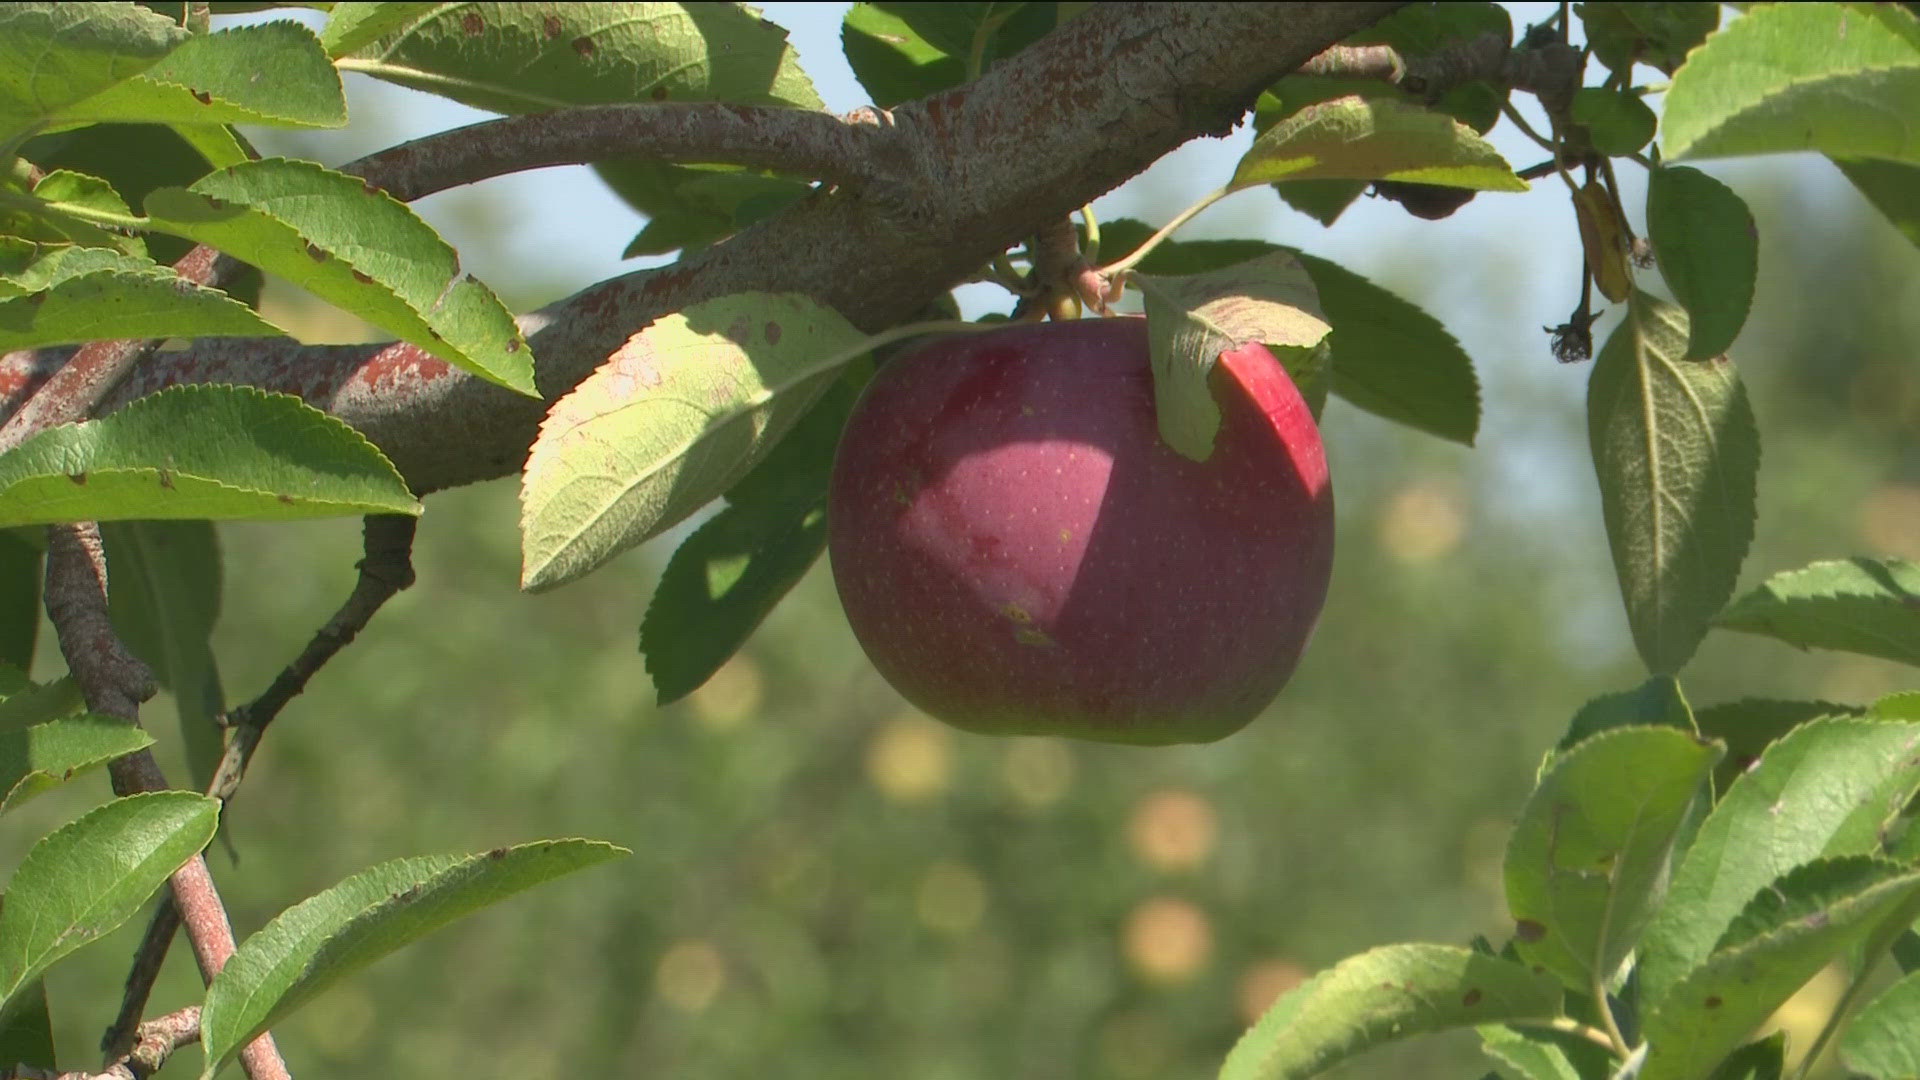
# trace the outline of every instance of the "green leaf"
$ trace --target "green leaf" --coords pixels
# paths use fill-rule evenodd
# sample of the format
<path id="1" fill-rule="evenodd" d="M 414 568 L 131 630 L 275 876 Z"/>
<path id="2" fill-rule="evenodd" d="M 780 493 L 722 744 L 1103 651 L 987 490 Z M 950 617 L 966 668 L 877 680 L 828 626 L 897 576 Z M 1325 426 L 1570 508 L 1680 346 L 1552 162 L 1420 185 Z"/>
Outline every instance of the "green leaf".
<path id="1" fill-rule="evenodd" d="M 241 944 L 209 986 L 200 1022 L 207 1062 L 202 1077 L 209 1078 L 246 1043 L 343 978 L 457 918 L 549 880 L 629 853 L 624 849 L 600 842 L 574 839 L 536 842 L 468 856 L 439 856 L 395 860 L 361 872 L 287 910 Z"/>
<path id="2" fill-rule="evenodd" d="M 85 706 L 82 696 L 71 676 L 64 676 L 45 684 L 28 684 L 9 693 L 0 703 L 0 731 L 12 731 L 53 720 L 81 714 Z M 16 673 L 9 669 L 4 672 L 9 681 L 16 677 Z"/>
<path id="3" fill-rule="evenodd" d="M 1480 413 L 1479 390 L 1471 359 L 1441 323 L 1415 305 L 1339 265 L 1312 255 L 1296 254 L 1313 281 L 1324 318 L 1331 325 L 1332 391 L 1356 406 L 1388 420 L 1469 446 L 1475 439 Z"/>
<path id="4" fill-rule="evenodd" d="M 165 186 L 186 186 L 205 175 L 215 164 L 226 165 L 247 156 L 212 163 L 200 144 L 221 140 L 233 145 L 234 140 L 226 127 L 198 125 L 177 129 L 155 124 L 113 124 L 102 124 L 35 137 L 23 147 L 20 155 L 48 169 L 67 169 L 101 178 L 130 205 L 141 205 L 152 190 Z M 193 247 L 191 241 L 154 232 L 144 237 L 148 253 L 156 263 L 171 264 Z M 227 282 L 222 289 L 251 303 L 257 302 L 257 285 L 247 294 L 233 282 Z"/>
<path id="5" fill-rule="evenodd" d="M 731 166 L 683 165 L 641 158 L 619 158 L 595 164 L 596 172 L 619 197 L 650 220 L 622 254 L 625 258 L 695 248 L 731 234 L 792 204 L 812 190 L 809 183 Z"/>
<path id="6" fill-rule="evenodd" d="M 43 546 L 28 530 L 0 530 L 0 665 L 7 665 L 24 674 L 31 668 L 40 620 L 40 598 Z"/>
<path id="7" fill-rule="evenodd" d="M 1641 61 L 1670 75 L 1682 64 L 1690 50 L 1702 43 L 1719 25 L 1719 4 L 1707 2 L 1651 3 L 1590 2 L 1577 5 L 1586 37 L 1596 56 L 1611 71 L 1630 76 L 1632 64 Z"/>
<path id="8" fill-rule="evenodd" d="M 47 429 L 0 458 L 0 526 L 92 520 L 227 518 L 282 520 L 370 513 L 418 513 L 418 506 L 385 456 L 353 428 L 291 396 L 240 386 L 182 385 L 142 398 L 101 419 Z"/>
<path id="9" fill-rule="evenodd" d="M 1673 844 L 1688 810 L 1721 752 L 1688 732 L 1661 726 L 1614 729 L 1589 738 L 1558 758 L 1530 797 L 1510 840 L 1505 863 L 1506 896 L 1518 928 L 1515 938 L 1520 957 L 1553 973 L 1569 988 L 1582 991 L 1613 978 L 1662 900 Z"/>
<path id="10" fill-rule="evenodd" d="M 190 35 L 170 20 L 130 3 L 68 4 L 21 4 L 0 5 L 0 141 L 9 140 L 62 110 L 131 77 L 153 65 Z"/>
<path id="11" fill-rule="evenodd" d="M 1891 863 L 1860 858 L 1816 863 L 1794 869 L 1770 884 L 1738 927 L 1741 935 L 1710 955 L 1665 994 L 1655 998 L 1642 1032 L 1649 1051 L 1639 1080 L 1699 1080 L 1706 1077 L 1771 1014 L 1825 965 L 1902 919 L 1911 921 L 1920 902 L 1920 874 Z"/>
<path id="12" fill-rule="evenodd" d="M 1840 1056 L 1852 1073 L 1879 1080 L 1900 1080 L 1920 1075 L 1920 1042 L 1913 1037 L 1920 1028 L 1920 974 L 1908 974 L 1862 1007 L 1846 1028 L 1839 1045 Z"/>
<path id="13" fill-rule="evenodd" d="M 20 990 L 10 1008 L 0 1015 L 0 1069 L 21 1065 L 52 1071 L 56 1068 L 51 1022 L 42 980 L 35 979 Z"/>
<path id="14" fill-rule="evenodd" d="M 281 277 L 391 332 L 419 348 L 500 385 L 535 396 L 531 354 L 510 313 L 487 287 L 462 272 L 456 252 L 406 205 L 354 178 L 308 162 L 263 158 L 213 172 L 186 189 L 162 188 L 150 193 L 144 206 L 155 228 L 215 247 Z"/>
<path id="15" fill-rule="evenodd" d="M 1522 191 L 1529 189 L 1497 152 L 1468 127 L 1447 116 L 1396 101 L 1350 96 L 1310 105 L 1260 135 L 1238 165 L 1230 184 L 1235 189 L 1284 180 L 1319 179 L 1394 180 L 1479 190 Z"/>
<path id="16" fill-rule="evenodd" d="M 412 23 L 434 12 L 438 5 L 431 3 L 405 2 L 351 2 L 334 4 L 320 39 L 328 56 L 336 59 L 350 54 L 371 44 L 381 38 L 398 33 Z"/>
<path id="17" fill-rule="evenodd" d="M 1471 446 L 1476 433 L 1480 411 L 1479 390 L 1471 360 L 1438 320 L 1390 291 L 1329 260 L 1258 240 L 1163 241 L 1135 267 L 1139 272 L 1152 275 L 1192 275 L 1217 270 L 1278 251 L 1288 251 L 1304 266 L 1317 294 L 1322 318 L 1330 325 L 1331 390 L 1355 406 L 1388 420 Z M 1101 224 L 1102 252 L 1131 252 L 1155 231 L 1142 222 L 1123 218 Z"/>
<path id="18" fill-rule="evenodd" d="M 1834 163 L 1863 196 L 1877 209 L 1911 242 L 1920 246 L 1920 166 L 1872 159 L 1836 159 Z"/>
<path id="19" fill-rule="evenodd" d="M 1316 1075 L 1356 1053 L 1408 1036 L 1479 1024 L 1552 1018 L 1560 1012 L 1562 992 L 1555 980 L 1512 961 L 1464 949 L 1439 945 L 1407 944 L 1378 948 L 1347 959 L 1283 995 L 1237 1043 L 1220 1072 L 1220 1080 L 1291 1080 Z"/>
<path id="20" fill-rule="evenodd" d="M 31 349 L 49 345 L 136 338 L 243 336 L 284 336 L 284 332 L 226 293 L 190 283 L 166 268 L 142 270 L 104 269 L 65 278 L 42 292 L 0 300 L 0 351 Z"/>
<path id="21" fill-rule="evenodd" d="M 655 101 L 721 101 L 818 109 L 824 106 L 781 29 L 740 4 L 441 3 L 339 61 L 340 66 L 485 110 L 510 114 L 543 111 L 567 106 Z"/>
<path id="22" fill-rule="evenodd" d="M 112 622 L 130 650 L 151 666 L 159 684 L 174 694 L 193 787 L 206 791 L 225 747 L 219 719 L 226 707 L 210 639 L 221 608 L 222 565 L 217 533 L 209 521 L 128 521 L 101 524 L 112 584 L 110 599 Z"/>
<path id="23" fill-rule="evenodd" d="M 1753 533 L 1760 437 L 1735 367 L 1724 358 L 1694 362 L 1683 360 L 1689 333 L 1685 311 L 1637 291 L 1624 320 L 1601 351 L 1591 375 L 1588 398 L 1589 435 L 1609 541 L 1635 644 L 1648 668 L 1656 674 L 1673 674 L 1691 658 L 1711 619 L 1729 597 Z"/>
<path id="24" fill-rule="evenodd" d="M 1920 565 L 1902 560 L 1857 557 L 1851 560 L 1818 562 L 1798 570 L 1778 574 L 1725 608 L 1714 622 L 1723 628 L 1769 636 L 1803 649 L 1818 648 L 1851 652 L 1920 666 Z"/>
<path id="25" fill-rule="evenodd" d="M 1658 123 L 1657 117 L 1638 95 L 1630 91 L 1591 87 L 1575 91 L 1570 106 L 1570 116 L 1576 122 L 1585 126 L 1594 149 L 1605 156 L 1627 156 L 1637 152 L 1653 139 Z"/>
<path id="26" fill-rule="evenodd" d="M 1767 1037 L 1742 1046 L 1724 1059 L 1709 1075 L 1708 1080 L 1780 1080 L 1784 1072 L 1787 1043 L 1787 1031 L 1780 1030 Z"/>
<path id="27" fill-rule="evenodd" d="M 1569 1033 L 1539 1028 L 1522 1030 L 1502 1025 L 1485 1025 L 1480 1030 L 1483 1041 L 1482 1050 L 1495 1064 L 1496 1073 L 1504 1080 L 1585 1080 L 1590 1077 L 1606 1077 L 1611 1075 L 1614 1063 L 1607 1051 L 1591 1042 Z"/>
<path id="28" fill-rule="evenodd" d="M 1622 727 L 1660 725 L 1692 733 L 1695 729 L 1694 717 L 1677 680 L 1665 675 L 1653 677 L 1633 690 L 1607 694 L 1589 701 L 1577 711 L 1555 751 L 1563 752 L 1599 733 Z"/>
<path id="29" fill-rule="evenodd" d="M 744 644 L 765 617 L 816 561 L 825 544 L 825 508 L 820 506 L 774 504 L 724 508 L 687 538 L 669 561 L 641 626 L 641 647 L 661 705 L 676 701 L 697 689 Z"/>
<path id="30" fill-rule="evenodd" d="M 1758 764 L 1735 780 L 1705 821 L 1673 875 L 1666 903 L 1643 937 L 1639 969 L 1644 1001 L 1657 1001 L 1707 957 L 1726 928 L 1758 891 L 1789 868 L 1823 857 L 1867 854 L 1877 850 L 1880 831 L 1920 786 L 1920 725 L 1859 719 L 1838 719 L 1808 723 L 1791 731 L 1768 748 Z"/>
<path id="31" fill-rule="evenodd" d="M 706 301 L 660 319 L 630 338 L 609 360 L 551 408 L 529 455 L 522 486 L 523 589 L 540 590 L 566 582 L 681 521 L 732 486 L 787 432 L 845 365 L 865 351 L 866 336 L 836 313 L 798 294 L 743 293 Z"/>
<path id="32" fill-rule="evenodd" d="M 1661 273 L 1688 314 L 1689 340 L 1683 359 L 1691 361 L 1715 357 L 1730 348 L 1746 320 L 1752 300 L 1758 265 L 1758 236 L 1751 211 L 1736 193 L 1707 174 L 1682 166 L 1664 166 L 1652 171 L 1647 198 L 1647 216 L 1650 238 L 1658 257 Z"/>
<path id="33" fill-rule="evenodd" d="M 0 813 L 10 810 L 28 799 L 114 759 L 150 746 L 154 740 L 138 727 L 110 717 L 87 715 L 51 721 L 24 728 L 0 729 Z"/>
<path id="34" fill-rule="evenodd" d="M 7 269 L 0 276 L 0 297 L 11 298 L 41 292 L 80 276 L 107 271 L 119 271 L 133 275 L 161 272 L 173 277 L 178 276 L 148 259 L 109 248 L 73 246 L 48 247 L 23 241 L 17 237 L 0 237 L 0 257 Z"/>
<path id="35" fill-rule="evenodd" d="M 1666 158 L 1703 158 L 1814 150 L 1841 158 L 1872 157 L 1920 164 L 1920 131 L 1911 120 L 1920 110 L 1920 18 L 1896 4 L 1761 4 L 1708 39 L 1675 74 L 1663 107 L 1662 144 Z"/>
<path id="36" fill-rule="evenodd" d="M 95 248 L 112 249 L 143 258 L 146 252 L 143 239 L 111 231 L 73 215 L 84 210 L 133 218 L 125 203 L 105 179 L 62 169 L 49 172 L 34 186 L 31 198 L 22 197 L 0 186 L 0 233 L 9 238 L 9 248 L 17 248 L 21 240 L 31 242 L 28 250 L 69 244 Z"/>
<path id="37" fill-rule="evenodd" d="M 1819 720 L 1861 715 L 1862 710 L 1857 707 L 1822 701 L 1744 699 L 1703 708 L 1695 714 L 1695 722 L 1702 737 L 1724 741 L 1728 752 L 1715 772 L 1715 789 L 1722 792 L 1740 775 L 1758 761 L 1768 746 L 1799 726 Z"/>
<path id="38" fill-rule="evenodd" d="M 1056 26 L 1056 4 L 1047 3 L 857 3 L 844 16 L 841 35 L 843 51 L 851 69 L 876 106 L 887 108 L 957 86 L 967 78 L 968 60 L 977 50 L 981 70 L 1010 57 Z"/>
<path id="39" fill-rule="evenodd" d="M 339 77 L 312 31 L 292 21 L 276 21 L 188 37 L 146 70 L 54 112 L 48 122 L 55 128 L 103 121 L 163 123 L 194 126 L 240 123 L 296 128 L 335 128 L 345 126 L 348 115 Z"/>
<path id="40" fill-rule="evenodd" d="M 662 705 L 678 700 L 700 687 L 742 647 L 765 617 L 810 568 L 824 547 L 827 491 L 836 446 L 858 392 L 854 379 L 838 379 L 772 452 L 726 493 L 729 505 L 688 537 L 669 561 L 640 627 L 642 652 Z"/>
<path id="41" fill-rule="evenodd" d="M 1330 328 L 1321 316 L 1314 284 L 1299 260 L 1287 251 L 1278 251 L 1231 266 L 1195 275 L 1164 277 L 1135 273 L 1132 278 L 1144 294 L 1159 432 L 1171 448 L 1190 459 L 1204 461 L 1211 455 L 1221 415 L 1208 379 L 1220 354 L 1254 342 L 1265 344 L 1293 375 L 1302 359 L 1322 355 Z M 1294 380 L 1305 394 L 1309 381 L 1296 375 Z"/>
<path id="42" fill-rule="evenodd" d="M 201 850 L 214 834 L 219 808 L 218 801 L 188 792 L 157 792 L 116 799 L 38 841 L 12 874 L 0 913 L 0 1016 L 5 1016 L 15 997 L 54 962 L 109 932 L 135 914 L 172 872 Z"/>

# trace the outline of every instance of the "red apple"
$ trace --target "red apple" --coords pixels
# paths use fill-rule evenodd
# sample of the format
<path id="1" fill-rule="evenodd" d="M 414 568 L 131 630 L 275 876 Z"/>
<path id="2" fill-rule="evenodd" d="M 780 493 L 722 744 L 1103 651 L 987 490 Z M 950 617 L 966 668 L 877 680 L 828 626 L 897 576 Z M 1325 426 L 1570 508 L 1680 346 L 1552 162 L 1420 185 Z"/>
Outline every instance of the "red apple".
<path id="1" fill-rule="evenodd" d="M 1198 463 L 1174 453 L 1158 435 L 1144 319 L 1110 318 L 1032 325 L 947 338 L 884 366 L 854 409 L 837 451 L 829 504 L 829 543 L 836 584 L 854 634 L 884 678 L 919 709 L 962 728 L 992 734 L 1047 734 L 1140 744 L 1213 741 L 1240 729 L 1269 703 L 1290 677 L 1324 601 L 1332 564 L 1333 506 L 1321 440 L 1308 408 L 1282 366 L 1258 343 L 1226 353 L 1211 377 L 1223 419 L 1210 460 Z"/>

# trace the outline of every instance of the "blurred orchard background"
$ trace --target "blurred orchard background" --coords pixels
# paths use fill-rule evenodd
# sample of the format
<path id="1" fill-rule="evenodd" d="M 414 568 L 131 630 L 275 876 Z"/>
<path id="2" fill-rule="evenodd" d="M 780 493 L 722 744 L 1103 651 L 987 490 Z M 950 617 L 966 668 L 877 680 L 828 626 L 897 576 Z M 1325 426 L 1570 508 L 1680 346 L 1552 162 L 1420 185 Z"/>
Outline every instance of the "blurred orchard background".
<path id="1" fill-rule="evenodd" d="M 1477 360 L 1485 414 L 1474 450 L 1400 430 L 1335 401 L 1324 416 L 1341 529 L 1330 601 L 1297 676 L 1261 721 L 1214 746 L 1143 749 L 969 736 L 917 716 L 871 672 L 845 626 L 823 561 L 743 652 L 691 700 L 661 709 L 637 653 L 637 625 L 676 534 L 637 551 L 587 582 L 533 598 L 517 592 L 516 486 L 508 479 L 430 497 L 418 540 L 419 585 L 399 597 L 272 729 L 212 860 L 242 934 L 298 899 L 380 859 L 573 834 L 631 846 L 632 858 L 490 910 L 395 956 L 301 1012 L 278 1033 L 303 1076 L 889 1077 L 910 1080 L 1209 1077 L 1244 1026 L 1280 990 L 1341 957 L 1381 943 L 1508 935 L 1500 875 L 1505 840 L 1540 760 L 1581 702 L 1638 683 L 1586 453 L 1583 365 L 1556 364 L 1541 327 L 1562 322 L 1577 300 L 1578 236 L 1564 187 L 1549 178 L 1529 196 L 1483 195 L 1441 223 L 1365 198 L 1327 230 L 1264 191 L 1244 193 L 1201 216 L 1183 236 L 1262 236 L 1339 260 L 1434 312 Z M 1812 559 L 1858 553 L 1920 557 L 1920 254 L 1817 157 L 1708 164 L 1755 207 L 1763 262 L 1752 318 L 1736 349 L 1762 427 L 1761 521 L 1741 586 Z M 435 196 L 417 205 L 510 305 L 524 311 L 641 264 L 620 257 L 641 222 L 583 168 L 525 174 Z M 350 589 L 360 529 L 349 519 L 306 526 L 223 526 L 228 574 L 217 646 L 230 699 L 254 696 Z M 1715 632 L 1687 671 L 1695 707 L 1748 694 L 1863 701 L 1905 685 L 1894 665 Z M 483 114 L 349 74 L 350 130 L 317 135 L 253 132 L 262 150 L 336 162 Z M 1161 223 L 1228 175 L 1250 134 L 1189 145 L 1095 208 Z M 91 1047 L 115 1006 L 141 919 L 50 978 L 63 1047 Z M 838 50 L 841 4 L 767 4 L 835 111 L 865 103 Z M 1475 1077 L 1484 1071 L 1469 1043 L 1427 1040 L 1357 1060 L 1340 1076 Z M 368 340 L 365 329 L 277 282 L 267 292 L 271 318 L 311 341 Z M 80 813 L 96 790 L 30 803 L 11 845 Z M 198 977 L 176 947 L 153 1011 L 190 1001 Z M 1009 298 L 983 285 L 962 291 L 969 316 L 1009 308 Z M 1539 156 L 1504 124 L 1492 137 L 1518 167 Z M 1515 4 L 1515 28 L 1545 18 L 1552 5 Z M 172 706 L 149 706 L 149 724 L 169 739 Z M 1640 205 L 1644 175 L 1626 170 L 1627 206 Z M 39 675 L 60 669 L 45 634 Z M 1836 992 L 1817 979 L 1802 999 Z"/>

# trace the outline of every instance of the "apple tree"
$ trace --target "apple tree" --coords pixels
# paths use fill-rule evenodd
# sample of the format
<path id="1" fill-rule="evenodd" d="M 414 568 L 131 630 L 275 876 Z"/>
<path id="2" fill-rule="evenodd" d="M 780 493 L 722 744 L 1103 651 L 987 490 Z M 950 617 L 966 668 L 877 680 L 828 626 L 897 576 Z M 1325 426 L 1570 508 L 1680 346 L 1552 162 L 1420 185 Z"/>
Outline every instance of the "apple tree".
<path id="1" fill-rule="evenodd" d="M 1920 665 L 1920 566 L 1843 550 L 1735 595 L 1755 528 L 1760 432 L 1731 350 L 1749 317 L 1765 221 L 1695 161 L 1790 152 L 1822 153 L 1910 238 L 1920 240 L 1920 17 L 1902 4 L 1583 3 L 1521 28 L 1496 4 L 857 4 L 841 39 L 872 106 L 831 115 L 778 27 L 735 4 L 319 4 L 321 23 L 214 21 L 275 4 L 12 4 L 0 9 L 0 350 L 0 810 L 103 771 L 113 797 L 37 841 L 10 871 L 0 918 L 0 1071 L 35 1077 L 75 1068 L 75 1047 L 54 1047 L 42 976 L 66 956 L 148 912 L 98 1075 L 144 1077 L 197 1043 L 203 1076 L 236 1062 L 254 1079 L 291 1075 L 270 1030 L 335 982 L 462 914 L 623 852 L 574 838 L 380 862 L 294 905 L 238 942 L 203 853 L 279 713 L 413 576 L 414 524 L 425 496 L 500 476 L 520 477 L 523 588 L 559 586 L 705 513 L 672 554 L 637 632 L 645 673 L 667 702 L 713 677 L 827 547 L 875 664 L 930 711 L 976 728 L 1164 743 L 1227 736 L 1279 693 L 1324 595 L 1330 509 L 1255 556 L 1216 540 L 1281 499 L 1236 448 L 1280 434 L 1295 464 L 1320 452 L 1313 420 L 1329 396 L 1436 438 L 1472 444 L 1482 408 L 1472 362 L 1436 316 L 1327 258 L 1257 240 L 1181 240 L 1180 227 L 1220 198 L 1277 199 L 1331 227 L 1364 195 L 1437 220 L 1475 199 L 1562 199 L 1584 256 L 1538 344 L 1542 362 L 1587 365 L 1587 436 L 1615 577 L 1645 682 L 1581 704 L 1544 758 L 1506 849 L 1504 940 L 1380 946 L 1330 967 L 1278 998 L 1223 1060 L 1227 1080 L 1312 1076 L 1385 1041 L 1475 1027 L 1497 1076 L 1532 1079 L 1781 1077 L 1789 1051 L 1759 1025 L 1813 975 L 1839 960 L 1848 987 L 1798 1061 L 1833 1048 L 1858 1076 L 1911 1077 L 1920 1066 L 1919 698 L 1689 702 L 1681 680 L 1710 630 Z M 407 204 L 452 187 L 558 164 L 588 164 L 648 221 L 628 252 L 679 257 L 516 316 Z M 364 555 L 353 591 L 277 678 L 231 704 L 208 643 L 222 576 L 211 521 L 364 517 Z M 1110 512 L 1075 520 L 1152 550 L 1106 563 L 1078 547 L 1049 556 L 1050 585 L 1102 596 L 1095 647 L 1077 652 L 1068 615 L 977 588 L 984 557 L 907 551 L 901 573 L 847 580 L 911 508 L 1011 517 L 1059 492 Z M 345 126 L 341 72 L 360 72 L 501 115 L 333 166 L 257 153 L 244 131 Z M 1209 197 L 1151 220 L 1098 220 L 1087 206 L 1183 143 L 1248 123 L 1258 135 Z M 908 636 L 973 619 L 1049 659 L 991 702 L 945 692 L 968 665 Z M 367 347 L 301 345 L 260 313 L 262 274 L 294 284 L 396 339 Z M 1233 705 L 1208 690 L 1170 711 L 1127 713 L 1164 676 L 1277 623 L 1281 643 L 1232 655 Z M 956 494 L 911 471 L 915 431 L 960 446 L 939 468 L 1024 446 L 1038 457 Z M 1047 384 L 1048 419 L 971 427 L 1015 351 Z M 150 1016 L 153 972 L 182 935 L 207 983 L 199 1005 Z M 1004 313 L 964 322 L 950 293 L 970 280 L 1005 286 Z M 138 714 L 159 686 L 179 700 L 182 729 L 149 734 Z M 1536 160 L 1510 163 L 1484 137 L 1504 123 L 1538 146 Z M 43 607 L 68 670 L 30 671 Z M 906 443 L 866 445 L 858 411 L 866 400 Z M 1094 463 L 1069 481 L 1029 480 L 1070 450 Z M 1122 660 L 1117 646 L 1160 627 L 1183 639 Z M 155 739 L 178 740 L 191 776 L 162 775 Z M 1127 434 L 1094 415 L 1124 381 Z M 1064 707 L 1035 687 L 1056 676 L 1087 692 Z M 1647 174 L 1645 207 L 1622 204 L 1626 171 Z M 1093 690 L 1138 728 L 1089 718 Z M 1138 300 L 1142 324 L 1088 322 Z M 1128 487 L 1151 458 L 1156 496 Z M 1066 377 L 1068 354 L 1111 365 Z M 1230 614 L 1190 619 L 1182 599 Z"/>

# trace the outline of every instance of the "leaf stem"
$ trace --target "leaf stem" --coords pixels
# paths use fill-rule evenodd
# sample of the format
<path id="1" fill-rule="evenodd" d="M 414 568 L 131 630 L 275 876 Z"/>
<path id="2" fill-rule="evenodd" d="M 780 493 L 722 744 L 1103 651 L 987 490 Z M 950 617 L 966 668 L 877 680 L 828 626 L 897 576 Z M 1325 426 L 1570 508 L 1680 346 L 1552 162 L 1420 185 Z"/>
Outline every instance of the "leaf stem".
<path id="1" fill-rule="evenodd" d="M 1099 223 L 1090 204 L 1082 206 L 1080 211 L 1084 224 L 1085 237 L 1084 246 L 1084 256 L 1089 264 L 1097 265 L 1101 236 Z"/>
<path id="2" fill-rule="evenodd" d="M 1116 262 L 1100 268 L 1100 274 L 1110 277 L 1131 269 L 1140 262 L 1175 231 L 1209 206 L 1240 189 L 1230 185 L 1212 191 L 1178 214 L 1131 253 Z"/>
<path id="3" fill-rule="evenodd" d="M 1541 135 L 1531 126 L 1511 103 L 1507 101 L 1502 103 L 1502 115 L 1515 125 L 1520 131 L 1534 142 L 1550 152 L 1555 152 L 1555 144 Z"/>
<path id="4" fill-rule="evenodd" d="M 1626 1058 L 1631 1052 L 1615 1017 L 1609 1001 L 1604 978 L 1595 967 L 1589 991 L 1593 998 L 1598 1012 L 1603 1023 L 1607 1044 L 1617 1057 Z"/>
<path id="5" fill-rule="evenodd" d="M 1584 1039 L 1612 1053 L 1624 1056 L 1625 1051 L 1616 1045 L 1608 1033 L 1592 1026 L 1581 1023 L 1568 1017 L 1556 1017 L 1548 1020 L 1513 1019 L 1505 1021 L 1509 1026 L 1538 1028 L 1556 1031 Z"/>

